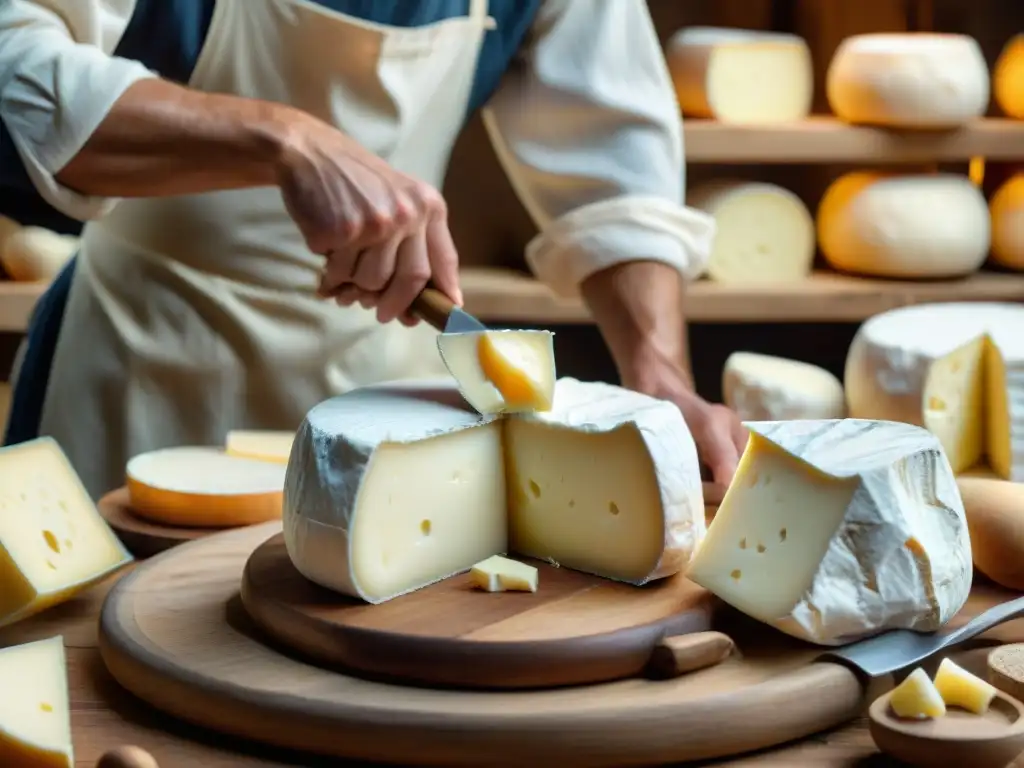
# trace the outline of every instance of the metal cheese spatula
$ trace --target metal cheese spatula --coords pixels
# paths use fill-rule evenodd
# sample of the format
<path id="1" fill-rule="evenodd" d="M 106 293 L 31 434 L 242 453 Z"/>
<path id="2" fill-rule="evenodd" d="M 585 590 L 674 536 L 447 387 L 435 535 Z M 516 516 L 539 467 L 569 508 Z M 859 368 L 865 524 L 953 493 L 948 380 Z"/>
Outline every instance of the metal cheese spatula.
<path id="1" fill-rule="evenodd" d="M 411 309 L 412 313 L 435 328 L 443 333 L 461 333 L 487 331 L 486 326 L 479 320 L 455 305 L 446 295 L 436 289 L 427 287 L 423 290 L 413 303 Z"/>

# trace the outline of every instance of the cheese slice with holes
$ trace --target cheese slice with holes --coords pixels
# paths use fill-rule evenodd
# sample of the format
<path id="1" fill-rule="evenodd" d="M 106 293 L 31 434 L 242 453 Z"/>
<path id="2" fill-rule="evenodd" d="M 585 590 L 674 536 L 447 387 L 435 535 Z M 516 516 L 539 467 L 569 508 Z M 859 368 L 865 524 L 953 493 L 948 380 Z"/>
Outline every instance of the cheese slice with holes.
<path id="1" fill-rule="evenodd" d="M 795 35 L 743 29 L 708 27 L 691 27 L 678 31 L 666 45 L 666 59 L 681 109 L 685 115 L 738 124 L 771 124 L 802 120 L 810 114 L 813 95 L 813 62 L 807 42 Z"/>
<path id="2" fill-rule="evenodd" d="M 926 427 L 938 437 L 950 462 L 958 474 L 984 461 L 999 478 L 1024 481 L 1024 307 L 1006 303 L 965 302 L 920 305 L 898 309 L 873 317 L 860 327 L 848 352 L 844 380 L 850 417 L 900 421 Z"/>
<path id="3" fill-rule="evenodd" d="M 538 571 L 536 567 L 498 555 L 494 555 L 474 565 L 470 571 L 470 579 L 474 586 L 489 592 L 514 591 L 537 592 L 539 580 Z"/>
<path id="4" fill-rule="evenodd" d="M 723 401 L 743 420 L 833 419 L 845 417 L 845 398 L 841 382 L 829 371 L 805 362 L 747 352 L 735 352 L 727 358 L 723 371 Z"/>
<path id="5" fill-rule="evenodd" d="M 16 768 L 73 768 L 74 762 L 70 717 L 70 705 L 63 637 L 59 636 L 0 649 L 0 735 L 0 765 Z"/>
<path id="6" fill-rule="evenodd" d="M 66 600 L 130 562 L 132 558 L 102 518 L 61 449 L 51 438 L 44 437 L 0 450 L 0 625 L 10 624 Z"/>
<path id="7" fill-rule="evenodd" d="M 229 455 L 220 449 L 209 447 L 178 447 L 143 453 L 129 460 L 126 471 L 131 508 L 139 516 L 163 525 L 189 527 L 227 528 L 259 523 L 280 518 L 286 465 Z"/>
<path id="8" fill-rule="evenodd" d="M 889 706 L 897 717 L 908 719 L 934 719 L 946 715 L 946 704 L 935 685 L 922 668 L 917 668 L 909 675 L 890 693 Z"/>
<path id="9" fill-rule="evenodd" d="M 547 331 L 510 330 L 461 333 L 439 334 L 437 343 L 442 358 L 468 403 L 480 413 L 511 413 L 551 409 L 556 376 L 552 333 Z"/>
<path id="10" fill-rule="evenodd" d="M 1016 34 L 1006 45 L 998 58 L 993 71 L 993 94 L 996 102 L 1006 116 L 1018 119 L 1024 119 L 1024 34 Z"/>
<path id="11" fill-rule="evenodd" d="M 376 604 L 466 570 L 492 555 L 513 552 L 636 585 L 675 574 L 685 567 L 705 531 L 702 493 L 695 444 L 677 407 L 612 385 L 562 379 L 557 382 L 551 411 L 500 417 L 482 416 L 467 409 L 456 387 L 429 384 L 367 387 L 321 403 L 310 411 L 297 434 L 285 484 L 283 529 L 288 553 L 296 568 L 313 582 Z"/>
<path id="12" fill-rule="evenodd" d="M 248 430 L 234 430 L 229 432 L 226 439 L 225 450 L 229 455 L 253 459 L 276 462 L 286 464 L 288 460 L 294 438 L 294 431 Z"/>
<path id="13" fill-rule="evenodd" d="M 922 428 L 892 422 L 847 419 L 747 423 L 751 436 L 734 478 L 689 569 L 688 577 L 746 614 L 791 635 L 822 645 L 844 644 L 891 628 L 933 631 L 947 622 L 965 603 L 971 586 L 972 562 L 966 518 L 953 472 L 937 438 Z"/>

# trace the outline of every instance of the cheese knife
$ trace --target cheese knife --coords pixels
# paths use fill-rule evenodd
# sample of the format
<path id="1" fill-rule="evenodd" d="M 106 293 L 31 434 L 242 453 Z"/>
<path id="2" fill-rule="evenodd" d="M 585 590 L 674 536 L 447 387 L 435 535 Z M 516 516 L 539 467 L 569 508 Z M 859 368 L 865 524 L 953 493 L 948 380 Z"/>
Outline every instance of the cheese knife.
<path id="1" fill-rule="evenodd" d="M 437 289 L 426 287 L 414 301 L 411 307 L 412 313 L 433 327 L 445 334 L 456 333 L 478 332 L 488 330 L 486 326 L 476 318 L 455 305 L 447 296 Z"/>

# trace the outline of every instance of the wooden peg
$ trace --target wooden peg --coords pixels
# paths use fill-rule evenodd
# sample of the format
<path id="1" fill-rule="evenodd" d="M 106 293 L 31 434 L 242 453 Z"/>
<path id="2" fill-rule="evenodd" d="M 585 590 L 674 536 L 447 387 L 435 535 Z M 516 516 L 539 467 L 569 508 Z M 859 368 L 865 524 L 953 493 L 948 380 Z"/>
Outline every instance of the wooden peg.
<path id="1" fill-rule="evenodd" d="M 157 761 L 146 751 L 138 747 L 127 745 L 110 751 L 104 754 L 97 763 L 96 768 L 159 768 Z"/>
<path id="2" fill-rule="evenodd" d="M 708 631 L 664 638 L 652 651 L 648 669 L 650 676 L 660 678 L 671 678 L 719 664 L 734 652 L 735 645 L 731 638 L 721 632 Z"/>

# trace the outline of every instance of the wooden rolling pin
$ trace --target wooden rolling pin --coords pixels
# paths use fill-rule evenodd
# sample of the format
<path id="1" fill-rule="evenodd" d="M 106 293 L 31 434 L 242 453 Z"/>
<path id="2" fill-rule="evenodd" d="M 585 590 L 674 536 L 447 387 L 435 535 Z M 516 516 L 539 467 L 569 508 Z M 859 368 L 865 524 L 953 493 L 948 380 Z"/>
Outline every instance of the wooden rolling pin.
<path id="1" fill-rule="evenodd" d="M 159 768 L 157 761 L 146 751 L 138 747 L 129 745 L 120 747 L 104 754 L 96 764 L 96 768 Z"/>
<path id="2" fill-rule="evenodd" d="M 957 481 L 964 505 L 970 535 L 973 561 L 977 570 L 1001 586 L 1016 591 L 1024 591 L 1024 484 L 995 479 L 976 477 L 960 477 Z"/>

